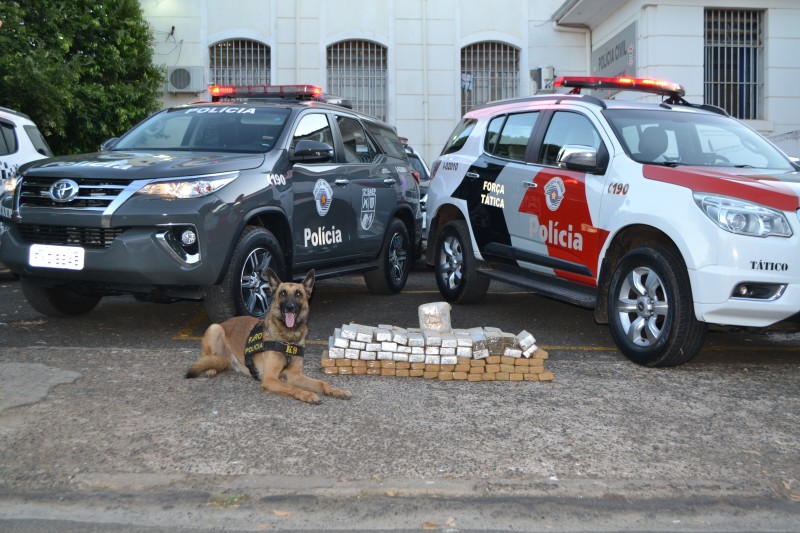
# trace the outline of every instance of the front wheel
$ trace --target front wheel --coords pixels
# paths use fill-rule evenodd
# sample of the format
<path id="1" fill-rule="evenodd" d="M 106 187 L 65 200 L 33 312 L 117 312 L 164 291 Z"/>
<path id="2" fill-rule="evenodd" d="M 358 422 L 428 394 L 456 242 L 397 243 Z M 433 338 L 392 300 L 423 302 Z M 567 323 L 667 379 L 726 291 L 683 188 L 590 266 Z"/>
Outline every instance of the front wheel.
<path id="1" fill-rule="evenodd" d="M 22 277 L 21 282 L 22 291 L 28 303 L 37 311 L 45 315 L 55 317 L 68 317 L 86 314 L 95 308 L 102 297 L 79 294 L 65 287 L 46 287 L 38 285 Z"/>
<path id="2" fill-rule="evenodd" d="M 638 364 L 651 367 L 677 366 L 693 359 L 702 347 L 707 326 L 696 319 L 688 276 L 683 260 L 670 248 L 659 245 L 633 249 L 621 259 L 611 279 L 607 304 L 611 334 L 619 348 L 627 358 Z"/>
<path id="3" fill-rule="evenodd" d="M 445 225 L 437 241 L 434 264 L 436 282 L 442 296 L 449 302 L 464 304 L 475 303 L 481 300 L 487 292 L 490 282 L 489 278 L 478 274 L 476 269 L 477 263 L 472 246 L 468 227 L 464 220 L 454 220 Z"/>
<path id="4" fill-rule="evenodd" d="M 235 247 L 225 277 L 220 285 L 211 286 L 206 291 L 204 302 L 207 314 L 212 322 L 219 323 L 234 316 L 248 315 L 260 318 L 266 314 L 272 301 L 267 273 L 267 269 L 272 269 L 281 280 L 285 280 L 285 269 L 283 252 L 277 238 L 265 228 L 256 226 L 248 226 L 241 234 Z"/>
<path id="5" fill-rule="evenodd" d="M 405 285 L 412 265 L 413 251 L 407 228 L 400 219 L 394 218 L 389 225 L 378 261 L 379 269 L 369 271 L 364 274 L 364 278 L 369 291 L 374 294 L 391 294 L 399 292 Z"/>

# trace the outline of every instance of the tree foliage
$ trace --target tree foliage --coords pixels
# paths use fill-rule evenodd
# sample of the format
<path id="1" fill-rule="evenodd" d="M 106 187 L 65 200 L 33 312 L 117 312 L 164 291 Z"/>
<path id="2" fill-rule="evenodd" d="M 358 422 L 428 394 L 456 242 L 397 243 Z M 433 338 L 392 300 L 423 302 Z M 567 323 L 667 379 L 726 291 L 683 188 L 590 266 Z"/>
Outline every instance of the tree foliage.
<path id="1" fill-rule="evenodd" d="M 57 155 L 96 150 L 100 142 L 122 133 L 159 108 L 161 91 L 163 87 L 163 71 L 152 64 L 152 37 L 138 0 L 0 0 L 0 101 L 0 105 L 26 113 L 35 121 Z"/>

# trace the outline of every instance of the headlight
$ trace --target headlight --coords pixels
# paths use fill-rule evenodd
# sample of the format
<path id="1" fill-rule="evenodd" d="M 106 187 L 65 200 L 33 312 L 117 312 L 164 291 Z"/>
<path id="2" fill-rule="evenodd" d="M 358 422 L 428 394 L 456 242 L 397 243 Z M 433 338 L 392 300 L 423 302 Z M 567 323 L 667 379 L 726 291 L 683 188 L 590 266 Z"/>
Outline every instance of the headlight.
<path id="1" fill-rule="evenodd" d="M 192 177 L 166 181 L 160 181 L 149 184 L 137 191 L 142 194 L 171 197 L 182 199 L 202 197 L 212 193 L 218 190 L 234 180 L 239 176 L 239 171 L 227 173 L 203 176 Z"/>
<path id="2" fill-rule="evenodd" d="M 760 237 L 774 236 L 787 237 L 792 236 L 792 231 L 787 219 L 781 211 L 745 201 L 722 196 L 695 193 L 694 198 L 696 203 L 711 220 L 721 228 L 732 233 Z"/>
<path id="3" fill-rule="evenodd" d="M 16 188 L 18 181 L 17 176 L 11 176 L 4 180 L 3 185 L 3 192 L 9 195 L 13 195 L 14 191 Z"/>

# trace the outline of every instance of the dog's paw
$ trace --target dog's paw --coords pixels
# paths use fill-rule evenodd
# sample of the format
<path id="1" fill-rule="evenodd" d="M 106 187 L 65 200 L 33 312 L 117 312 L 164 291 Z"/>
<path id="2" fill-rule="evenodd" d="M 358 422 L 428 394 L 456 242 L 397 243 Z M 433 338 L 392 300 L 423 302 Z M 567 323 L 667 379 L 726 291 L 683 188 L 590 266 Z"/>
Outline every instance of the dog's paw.
<path id="1" fill-rule="evenodd" d="M 332 396 L 339 399 L 350 400 L 352 397 L 351 391 L 347 390 L 334 388 L 328 392 L 328 395 Z"/>
<path id="2" fill-rule="evenodd" d="M 218 371 L 215 369 L 207 369 L 203 374 L 204 377 L 208 378 L 212 378 L 218 375 Z"/>
<path id="3" fill-rule="evenodd" d="M 296 399 L 312 404 L 321 404 L 322 402 L 319 396 L 313 392 L 301 391 L 294 395 Z"/>

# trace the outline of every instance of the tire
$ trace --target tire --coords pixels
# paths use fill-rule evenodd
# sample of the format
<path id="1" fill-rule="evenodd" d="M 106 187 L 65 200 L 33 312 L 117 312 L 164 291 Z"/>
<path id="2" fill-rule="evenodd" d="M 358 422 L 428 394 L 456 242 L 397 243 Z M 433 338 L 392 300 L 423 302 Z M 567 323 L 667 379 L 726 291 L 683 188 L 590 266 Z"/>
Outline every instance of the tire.
<path id="1" fill-rule="evenodd" d="M 401 220 L 394 218 L 389 224 L 378 260 L 379 268 L 364 273 L 364 277 L 368 290 L 374 294 L 393 294 L 402 290 L 407 281 L 414 257 L 412 245 L 406 226 Z"/>
<path id="2" fill-rule="evenodd" d="M 637 364 L 650 367 L 663 367 L 676 366 L 687 362 L 694 358 L 702 347 L 706 331 L 706 325 L 696 320 L 688 275 L 683 261 L 671 247 L 654 245 L 632 250 L 621 259 L 612 276 L 608 296 L 608 310 L 610 331 L 615 342 L 626 357 Z"/>
<path id="3" fill-rule="evenodd" d="M 239 237 L 235 247 L 225 276 L 221 284 L 207 287 L 204 302 L 207 314 L 212 323 L 219 323 L 234 316 L 248 315 L 260 318 L 264 316 L 269 308 L 272 299 L 266 269 L 271 268 L 281 280 L 285 280 L 286 272 L 283 252 L 279 243 L 275 236 L 265 228 L 256 226 L 247 226 Z"/>
<path id="4" fill-rule="evenodd" d="M 71 317 L 86 314 L 95 308 L 101 300 L 101 296 L 90 296 L 77 293 L 65 287 L 44 287 L 31 282 L 22 276 L 20 281 L 23 294 L 30 305 L 37 311 L 45 315 L 55 317 Z"/>
<path id="5" fill-rule="evenodd" d="M 449 302 L 463 304 L 476 303 L 483 299 L 489 287 L 490 279 L 477 273 L 477 265 L 467 225 L 464 220 L 454 220 L 444 226 L 437 240 L 434 263 L 435 278 L 441 295 Z"/>

